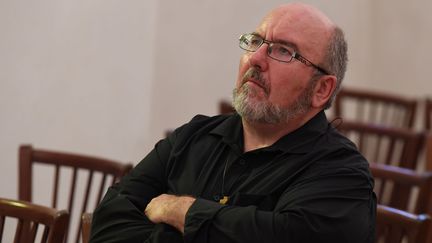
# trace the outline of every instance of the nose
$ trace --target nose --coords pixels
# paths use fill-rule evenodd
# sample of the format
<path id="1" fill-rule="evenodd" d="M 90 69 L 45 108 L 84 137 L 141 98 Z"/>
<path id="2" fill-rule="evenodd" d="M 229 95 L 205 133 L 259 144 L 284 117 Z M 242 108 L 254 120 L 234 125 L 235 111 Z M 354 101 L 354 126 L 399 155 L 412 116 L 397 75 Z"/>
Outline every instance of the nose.
<path id="1" fill-rule="evenodd" d="M 267 55 L 268 49 L 268 45 L 265 43 L 263 43 L 255 52 L 251 52 L 249 55 L 249 59 L 248 61 L 251 66 L 258 68 L 262 71 L 266 71 L 268 67 L 268 53 Z"/>

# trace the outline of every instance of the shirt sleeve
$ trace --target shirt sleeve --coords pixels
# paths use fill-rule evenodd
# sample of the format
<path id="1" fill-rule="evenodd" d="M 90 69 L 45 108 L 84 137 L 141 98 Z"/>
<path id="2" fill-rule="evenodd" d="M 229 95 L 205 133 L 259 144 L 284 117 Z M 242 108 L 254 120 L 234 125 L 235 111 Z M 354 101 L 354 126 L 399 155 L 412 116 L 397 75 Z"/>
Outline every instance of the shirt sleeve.
<path id="1" fill-rule="evenodd" d="M 361 172 L 346 168 L 334 168 L 334 169 L 309 175 L 285 191 L 278 201 L 274 210 L 263 210 L 254 205 L 244 206 L 228 206 L 202 199 L 197 199 L 187 213 L 185 227 L 185 242 L 190 243 L 247 242 L 251 243 L 266 242 L 283 242 L 298 243 L 303 242 L 307 243 L 314 242 L 373 242 L 376 203 L 370 180 Z"/>
<path id="2" fill-rule="evenodd" d="M 169 242 L 173 243 L 178 242 L 182 242 L 181 234 L 171 226 L 164 224 L 154 224 L 144 215 L 144 209 L 151 199 L 166 191 L 165 169 L 164 165 L 168 159 L 169 154 L 171 150 L 171 141 L 174 135 L 157 143 L 154 149 L 126 176 L 117 184 L 109 188 L 102 201 L 93 213 L 93 217 L 90 242 L 92 243 L 125 242 L 131 243 L 138 242 Z"/>

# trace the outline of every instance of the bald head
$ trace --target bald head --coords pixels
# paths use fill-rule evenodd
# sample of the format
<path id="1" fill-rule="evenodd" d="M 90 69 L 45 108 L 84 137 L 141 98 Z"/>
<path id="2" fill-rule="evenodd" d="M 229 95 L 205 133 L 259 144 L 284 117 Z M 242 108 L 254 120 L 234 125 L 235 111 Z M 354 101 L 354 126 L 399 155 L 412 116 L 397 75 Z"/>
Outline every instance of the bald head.
<path id="1" fill-rule="evenodd" d="M 336 95 L 339 90 L 346 71 L 347 61 L 347 44 L 344 37 L 343 31 L 321 11 L 315 7 L 307 4 L 295 2 L 282 5 L 277 7 L 268 13 L 262 21 L 257 30 L 261 33 L 266 31 L 266 38 L 271 38 L 282 33 L 297 44 L 299 53 L 306 57 L 314 63 L 322 67 L 337 78 L 336 88 L 331 98 L 324 108 L 329 108 Z"/>
<path id="2" fill-rule="evenodd" d="M 335 25 L 334 24 L 327 16 L 318 9 L 311 5 L 309 5 L 302 3 L 297 3 L 290 3 L 282 5 L 279 6 L 272 10 L 269 14 L 282 15 L 289 13 L 294 16 L 298 17 L 299 22 L 302 18 L 306 18 L 313 21 L 318 24 L 323 25 L 321 26 L 327 28 L 331 28 Z"/>
<path id="3" fill-rule="evenodd" d="M 276 29 L 287 32 L 287 34 L 293 33 L 290 37 L 297 43 L 300 42 L 299 47 L 299 51 L 304 55 L 310 56 L 316 62 L 320 62 L 323 60 L 325 51 L 328 45 L 330 39 L 335 28 L 335 24 L 325 15 L 319 10 L 313 6 L 301 3 L 290 3 L 279 6 L 268 13 L 259 26 L 259 30 L 272 30 Z M 274 35 L 274 32 L 269 34 Z"/>

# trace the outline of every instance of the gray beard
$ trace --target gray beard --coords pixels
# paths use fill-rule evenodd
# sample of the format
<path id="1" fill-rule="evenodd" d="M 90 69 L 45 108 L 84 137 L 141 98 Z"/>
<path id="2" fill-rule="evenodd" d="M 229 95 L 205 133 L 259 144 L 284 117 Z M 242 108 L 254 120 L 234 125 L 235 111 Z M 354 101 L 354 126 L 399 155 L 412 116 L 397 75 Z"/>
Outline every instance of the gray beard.
<path id="1" fill-rule="evenodd" d="M 256 95 L 254 90 L 250 88 L 247 83 L 242 86 L 240 90 L 236 88 L 233 91 L 233 98 L 232 105 L 240 116 L 250 122 L 254 122 L 272 124 L 286 123 L 306 113 L 310 110 L 314 82 L 310 82 L 308 86 L 300 95 L 294 103 L 287 107 L 282 107 L 272 103 L 267 100 L 259 101 L 252 101 L 248 98 Z"/>

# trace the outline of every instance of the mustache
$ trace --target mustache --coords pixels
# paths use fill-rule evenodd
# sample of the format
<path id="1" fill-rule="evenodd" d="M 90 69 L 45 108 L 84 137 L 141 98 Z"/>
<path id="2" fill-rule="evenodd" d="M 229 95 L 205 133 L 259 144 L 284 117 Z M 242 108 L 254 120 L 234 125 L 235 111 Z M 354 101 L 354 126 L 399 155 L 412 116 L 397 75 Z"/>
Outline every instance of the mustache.
<path id="1" fill-rule="evenodd" d="M 252 80 L 257 83 L 264 88 L 265 93 L 268 94 L 269 94 L 270 90 L 270 87 L 267 81 L 263 76 L 260 70 L 256 68 L 252 67 L 250 68 L 249 68 L 242 78 L 243 84 L 247 81 L 250 80 Z"/>

